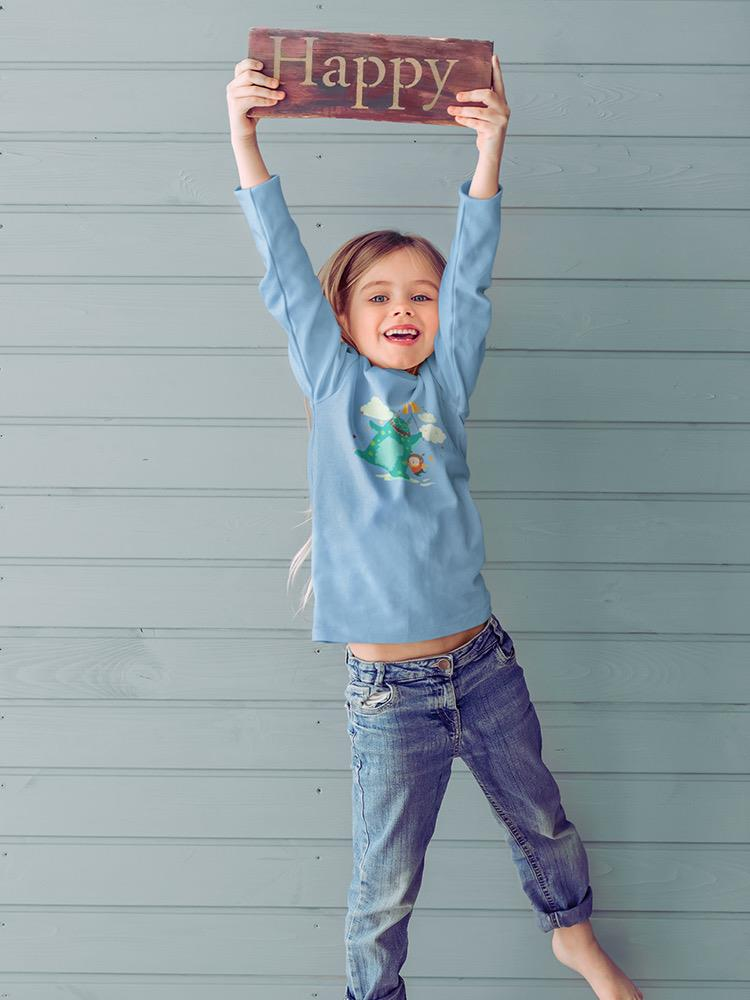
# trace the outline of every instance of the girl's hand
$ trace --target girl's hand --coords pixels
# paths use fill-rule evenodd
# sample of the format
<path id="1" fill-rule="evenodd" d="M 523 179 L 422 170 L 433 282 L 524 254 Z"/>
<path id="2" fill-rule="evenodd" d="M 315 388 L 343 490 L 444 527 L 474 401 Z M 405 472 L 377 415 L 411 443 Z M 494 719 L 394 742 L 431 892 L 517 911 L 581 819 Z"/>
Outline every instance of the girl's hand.
<path id="1" fill-rule="evenodd" d="M 474 128 L 477 133 L 476 145 L 479 151 L 501 155 L 510 116 L 510 109 L 506 100 L 504 85 L 498 56 L 493 53 L 492 60 L 492 87 L 461 92 L 455 96 L 460 100 L 480 100 L 486 102 L 487 107 L 461 107 L 451 106 L 447 108 L 448 113 L 454 115 L 454 120 L 463 125 Z"/>
<path id="2" fill-rule="evenodd" d="M 235 65 L 234 78 L 226 87 L 231 136 L 232 140 L 254 137 L 258 119 L 248 113 L 255 107 L 274 106 L 285 97 L 285 92 L 277 89 L 279 81 L 261 72 L 264 63 L 247 57 Z"/>

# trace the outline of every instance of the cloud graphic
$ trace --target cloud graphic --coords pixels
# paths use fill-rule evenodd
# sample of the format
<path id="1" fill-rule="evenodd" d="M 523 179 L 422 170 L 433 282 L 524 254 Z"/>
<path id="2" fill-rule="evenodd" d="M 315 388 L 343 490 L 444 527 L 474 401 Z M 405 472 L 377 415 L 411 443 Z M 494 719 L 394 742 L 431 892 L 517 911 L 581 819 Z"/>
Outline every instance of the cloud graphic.
<path id="1" fill-rule="evenodd" d="M 374 419 L 381 422 L 385 422 L 391 419 L 394 414 L 383 402 L 379 397 L 373 395 L 367 403 L 363 405 L 360 409 L 363 415 Z"/>
<path id="2" fill-rule="evenodd" d="M 446 438 L 446 434 L 435 424 L 422 424 L 420 427 L 421 434 L 424 440 L 435 443 L 442 444 Z"/>

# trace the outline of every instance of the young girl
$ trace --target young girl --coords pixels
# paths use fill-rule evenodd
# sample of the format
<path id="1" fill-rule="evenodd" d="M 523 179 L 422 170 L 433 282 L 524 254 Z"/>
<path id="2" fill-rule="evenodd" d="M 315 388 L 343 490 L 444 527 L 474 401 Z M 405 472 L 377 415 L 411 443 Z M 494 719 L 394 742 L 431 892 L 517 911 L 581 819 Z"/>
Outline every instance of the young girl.
<path id="1" fill-rule="evenodd" d="M 584 976 L 599 1000 L 642 1000 L 643 994 L 601 948 L 591 928 L 592 898 L 586 854 L 578 832 L 565 815 L 556 782 L 542 760 L 540 726 L 511 637 L 493 613 L 481 571 L 485 556 L 481 520 L 469 492 L 465 425 L 492 315 L 486 296 L 500 235 L 500 165 L 509 116 L 499 61 L 492 56 L 492 88 L 456 93 L 456 100 L 483 101 L 485 107 L 448 107 L 456 122 L 476 130 L 479 155 L 473 179 L 460 184 L 457 225 L 448 260 L 426 239 L 389 230 L 362 233 L 343 245 L 316 276 L 286 204 L 278 174 L 268 173 L 258 147 L 253 107 L 275 106 L 286 95 L 257 59 L 242 59 L 227 89 L 232 144 L 241 183 L 234 191 L 267 268 L 259 288 L 268 309 L 286 331 L 291 369 L 314 414 L 307 459 L 313 517 L 312 572 L 315 600 L 312 640 L 345 643 L 349 680 L 345 697 L 352 752 L 353 868 L 345 930 L 348 1000 L 404 1000 L 408 924 L 421 884 L 425 857 L 455 756 L 461 756 L 485 793 L 504 834 L 539 927 L 551 935 L 555 958 Z"/>

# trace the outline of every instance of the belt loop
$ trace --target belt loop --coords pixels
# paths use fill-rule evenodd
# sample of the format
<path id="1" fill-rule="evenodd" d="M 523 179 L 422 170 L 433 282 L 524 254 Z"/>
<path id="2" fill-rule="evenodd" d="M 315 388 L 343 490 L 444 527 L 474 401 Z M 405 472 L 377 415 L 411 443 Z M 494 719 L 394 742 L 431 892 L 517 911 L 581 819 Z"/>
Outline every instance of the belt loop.
<path id="1" fill-rule="evenodd" d="M 379 688 L 384 686 L 385 662 L 381 661 L 378 661 L 376 667 L 377 667 L 376 672 L 375 685 Z"/>

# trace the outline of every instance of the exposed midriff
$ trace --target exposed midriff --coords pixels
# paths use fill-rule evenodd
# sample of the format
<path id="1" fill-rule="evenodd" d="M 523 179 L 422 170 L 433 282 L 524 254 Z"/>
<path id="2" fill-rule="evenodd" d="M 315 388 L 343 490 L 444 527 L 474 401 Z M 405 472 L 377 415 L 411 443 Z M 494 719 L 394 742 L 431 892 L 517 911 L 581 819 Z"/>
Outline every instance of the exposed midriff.
<path id="1" fill-rule="evenodd" d="M 463 645 L 485 628 L 488 619 L 483 622 L 468 629 L 422 642 L 398 644 L 386 644 L 348 643 L 351 652 L 359 659 L 367 661 L 396 661 L 421 658 L 443 654 L 451 651 Z"/>

